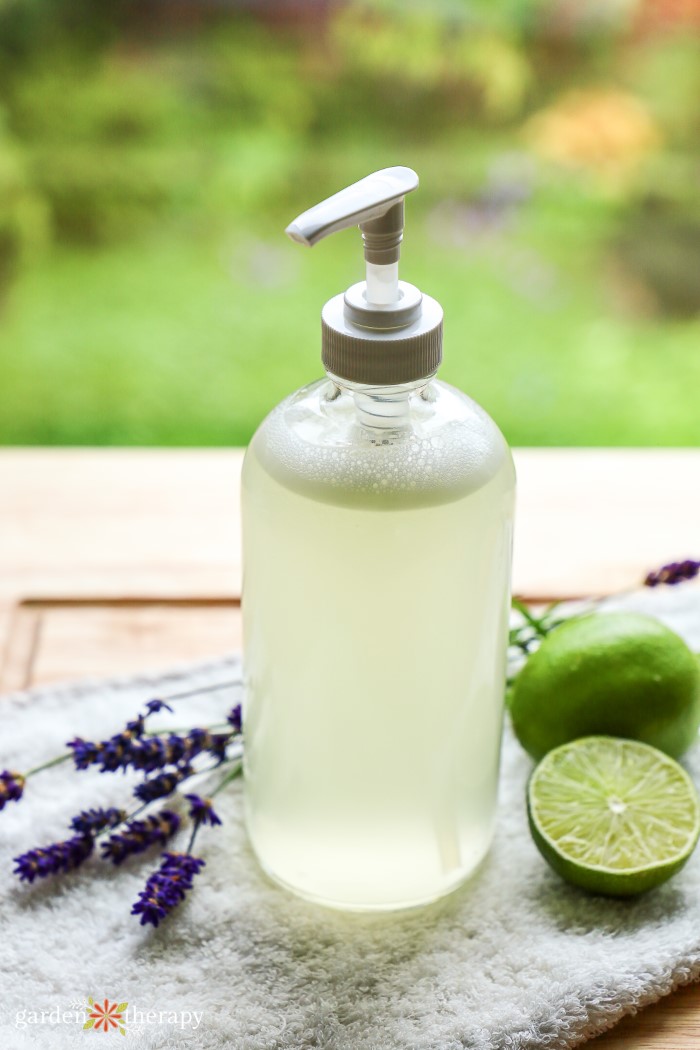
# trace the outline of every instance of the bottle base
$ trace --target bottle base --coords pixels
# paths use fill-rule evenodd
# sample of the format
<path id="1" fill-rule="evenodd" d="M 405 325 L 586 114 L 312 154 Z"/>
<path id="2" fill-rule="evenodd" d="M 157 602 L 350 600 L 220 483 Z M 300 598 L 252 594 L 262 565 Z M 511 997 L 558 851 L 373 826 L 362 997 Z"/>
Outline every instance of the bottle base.
<path id="1" fill-rule="evenodd" d="M 414 910 L 433 904 L 455 892 L 475 875 L 488 855 L 490 844 L 469 868 L 463 870 L 452 879 L 443 883 L 441 887 L 430 893 L 406 899 L 384 900 L 378 902 L 343 900 L 311 891 L 289 882 L 265 865 L 253 847 L 253 851 L 258 864 L 266 876 L 278 886 L 297 897 L 314 904 L 331 910 L 364 914 L 375 914 Z"/>

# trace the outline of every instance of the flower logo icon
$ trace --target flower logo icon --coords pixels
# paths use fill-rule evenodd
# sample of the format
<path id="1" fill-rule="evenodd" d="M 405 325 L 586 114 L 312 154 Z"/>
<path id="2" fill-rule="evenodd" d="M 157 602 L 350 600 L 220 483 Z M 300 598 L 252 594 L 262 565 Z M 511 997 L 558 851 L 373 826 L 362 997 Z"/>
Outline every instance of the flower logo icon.
<path id="1" fill-rule="evenodd" d="M 89 996 L 88 1001 L 88 1018 L 82 1028 L 106 1032 L 116 1028 L 122 1035 L 126 1034 L 123 1015 L 129 1004 L 125 1002 L 119 1003 L 111 1003 L 106 997 L 102 1004 L 97 1003 Z"/>

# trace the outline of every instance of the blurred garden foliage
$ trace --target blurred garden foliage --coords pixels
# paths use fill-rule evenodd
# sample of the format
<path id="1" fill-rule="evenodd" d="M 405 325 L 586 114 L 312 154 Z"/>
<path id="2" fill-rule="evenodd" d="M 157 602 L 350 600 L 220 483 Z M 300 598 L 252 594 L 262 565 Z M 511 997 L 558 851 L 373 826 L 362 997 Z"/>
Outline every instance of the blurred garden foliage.
<path id="1" fill-rule="evenodd" d="M 408 201 L 403 276 L 440 299 L 446 311 L 445 378 L 467 390 L 494 415 L 513 444 L 696 444 L 700 433 L 695 401 L 700 382 L 700 4 L 655 0 L 578 4 L 570 0 L 447 0 L 422 6 L 393 2 L 234 6 L 154 0 L 97 5 L 89 0 L 0 0 L 0 441 L 7 443 L 233 444 L 246 442 L 263 414 L 285 394 L 319 374 L 319 310 L 324 300 L 362 277 L 359 237 L 348 231 L 305 254 L 280 232 L 296 213 L 374 169 L 401 162 L 417 169 L 422 189 Z"/>

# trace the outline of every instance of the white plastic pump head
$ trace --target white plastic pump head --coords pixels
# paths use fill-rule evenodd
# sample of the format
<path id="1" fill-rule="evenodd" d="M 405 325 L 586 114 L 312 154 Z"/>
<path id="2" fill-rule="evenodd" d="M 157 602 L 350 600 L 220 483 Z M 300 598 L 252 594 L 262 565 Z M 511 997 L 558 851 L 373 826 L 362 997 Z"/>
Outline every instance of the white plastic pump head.
<path id="1" fill-rule="evenodd" d="M 418 187 L 418 176 L 411 168 L 397 166 L 377 171 L 300 214 L 285 231 L 293 241 L 311 247 L 330 234 L 357 225 L 362 233 L 366 266 L 366 280 L 327 302 L 322 313 L 322 361 L 332 375 L 368 385 L 387 385 L 411 381 L 434 374 L 441 360 L 442 334 L 442 310 L 435 300 L 421 294 L 417 288 L 398 280 L 398 265 L 404 225 L 404 196 Z"/>
<path id="2" fill-rule="evenodd" d="M 398 264 L 404 225 L 404 196 L 418 187 L 418 175 L 409 167 L 397 166 L 375 172 L 311 208 L 296 218 L 286 229 L 286 233 L 296 242 L 311 246 L 332 233 L 354 226 L 359 226 L 363 236 L 367 283 L 366 298 L 370 304 L 389 305 L 399 301 Z"/>

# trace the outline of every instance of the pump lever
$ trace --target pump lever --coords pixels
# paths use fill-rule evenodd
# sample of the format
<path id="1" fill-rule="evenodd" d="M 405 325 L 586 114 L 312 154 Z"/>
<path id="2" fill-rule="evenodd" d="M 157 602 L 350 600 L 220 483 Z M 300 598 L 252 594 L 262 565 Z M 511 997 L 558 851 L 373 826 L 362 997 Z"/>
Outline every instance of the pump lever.
<path id="1" fill-rule="evenodd" d="M 365 257 L 368 262 L 388 264 L 398 261 L 403 229 L 403 197 L 418 187 L 419 181 L 417 174 L 408 167 L 397 166 L 377 171 L 321 202 L 300 215 L 285 230 L 292 240 L 311 247 L 325 237 L 340 230 L 358 225 L 362 229 L 365 246 Z"/>

